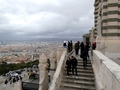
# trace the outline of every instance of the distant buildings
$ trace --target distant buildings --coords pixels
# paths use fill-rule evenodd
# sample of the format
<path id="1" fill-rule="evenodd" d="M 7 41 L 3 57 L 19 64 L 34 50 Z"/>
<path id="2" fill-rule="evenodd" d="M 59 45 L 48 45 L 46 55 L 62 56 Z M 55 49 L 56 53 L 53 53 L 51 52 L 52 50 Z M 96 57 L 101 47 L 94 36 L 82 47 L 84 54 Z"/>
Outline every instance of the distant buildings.
<path id="1" fill-rule="evenodd" d="M 53 42 L 55 43 L 51 42 L 34 42 L 31 47 L 31 43 L 33 42 L 29 43 L 24 43 L 20 42 L 22 43 L 9 44 L 5 43 L 7 44 L 3 46 L 3 45 L 1 46 L 0 44 L 0 62 L 5 61 L 12 63 L 17 63 L 26 62 L 24 63 L 31 61 L 37 60 L 39 59 L 39 55 L 42 55 L 40 54 L 45 53 L 47 57 L 51 52 L 53 50 L 57 50 L 58 46 L 62 45 L 61 44 L 60 42 Z"/>

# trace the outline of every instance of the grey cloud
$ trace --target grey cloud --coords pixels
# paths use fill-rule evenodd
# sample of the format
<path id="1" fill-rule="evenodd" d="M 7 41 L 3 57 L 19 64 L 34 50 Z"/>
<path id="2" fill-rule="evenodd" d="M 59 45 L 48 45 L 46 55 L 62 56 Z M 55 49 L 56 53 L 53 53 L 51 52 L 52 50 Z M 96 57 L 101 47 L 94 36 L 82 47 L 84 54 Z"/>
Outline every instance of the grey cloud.
<path id="1" fill-rule="evenodd" d="M 36 3 L 31 2 L 31 0 L 4 0 L 4 4 L 0 5 L 0 38 L 3 39 L 11 39 L 8 37 L 19 39 L 29 39 L 43 37 L 82 37 L 83 34 L 88 33 L 89 29 L 91 29 L 93 26 L 93 4 L 94 0 L 86 0 L 82 1 L 78 0 L 58 0 L 58 6 L 57 4 L 49 3 L 42 4 Z M 13 23 L 17 20 L 19 21 L 20 20 L 27 21 L 32 19 L 31 17 L 37 15 L 38 17 L 36 18 L 38 19 L 33 22 L 25 23 L 24 25 L 24 22 L 20 24 L 19 22 Z M 49 17 L 49 13 L 53 13 L 53 16 Z M 39 17 L 38 15 L 42 15 L 40 14 L 43 13 L 42 16 Z M 21 33 L 25 33 L 23 34 L 19 34 L 19 32 Z M 54 14 L 55 15 L 57 16 L 54 17 Z M 9 16 L 12 15 L 14 16 Z M 15 21 L 14 20 L 15 18 Z"/>

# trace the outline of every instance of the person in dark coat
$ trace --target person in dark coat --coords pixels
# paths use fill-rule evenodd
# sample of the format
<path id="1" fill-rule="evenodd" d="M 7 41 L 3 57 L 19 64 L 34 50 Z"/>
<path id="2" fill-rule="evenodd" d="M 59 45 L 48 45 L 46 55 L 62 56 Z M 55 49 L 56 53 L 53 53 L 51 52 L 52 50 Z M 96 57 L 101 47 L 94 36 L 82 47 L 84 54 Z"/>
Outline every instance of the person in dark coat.
<path id="1" fill-rule="evenodd" d="M 83 67 L 86 68 L 87 64 L 87 58 L 88 56 L 86 46 L 83 52 L 82 51 L 83 61 Z"/>
<path id="2" fill-rule="evenodd" d="M 16 81 L 15 76 L 13 79 L 13 83 L 17 82 Z"/>
<path id="3" fill-rule="evenodd" d="M 69 56 L 66 62 L 67 74 L 69 77 L 69 72 L 71 72 L 71 58 Z"/>
<path id="4" fill-rule="evenodd" d="M 95 41 L 92 45 L 92 49 L 95 50 L 96 48 L 96 43 Z"/>
<path id="5" fill-rule="evenodd" d="M 67 48 L 66 40 L 65 42 L 64 40 L 63 47 Z"/>
<path id="6" fill-rule="evenodd" d="M 81 53 L 80 51 L 81 55 L 84 50 L 85 46 L 83 42 L 82 41 L 80 45 Z"/>
<path id="7" fill-rule="evenodd" d="M 73 56 L 71 56 L 71 60 L 72 70 L 72 74 L 75 75 L 75 73 L 77 77 L 77 63 L 78 65 L 77 59 Z"/>
<path id="8" fill-rule="evenodd" d="M 19 78 L 22 82 L 22 77 L 20 76 L 19 77 Z"/>
<path id="9" fill-rule="evenodd" d="M 87 41 L 85 47 L 87 52 L 87 56 L 89 59 L 89 49 L 90 47 L 88 42 Z"/>
<path id="10" fill-rule="evenodd" d="M 79 53 L 80 44 L 79 46 L 80 42 L 78 40 L 75 44 L 74 49 L 75 47 L 75 54 L 78 55 Z"/>
<path id="11" fill-rule="evenodd" d="M 8 81 L 7 78 L 4 83 L 7 85 Z"/>
<path id="12" fill-rule="evenodd" d="M 73 48 L 73 44 L 71 39 L 70 44 L 70 50 L 71 52 Z"/>
<path id="13" fill-rule="evenodd" d="M 70 51 L 71 48 L 69 40 L 68 42 L 68 43 L 67 47 L 68 45 L 67 49 L 69 53 L 71 50 Z"/>

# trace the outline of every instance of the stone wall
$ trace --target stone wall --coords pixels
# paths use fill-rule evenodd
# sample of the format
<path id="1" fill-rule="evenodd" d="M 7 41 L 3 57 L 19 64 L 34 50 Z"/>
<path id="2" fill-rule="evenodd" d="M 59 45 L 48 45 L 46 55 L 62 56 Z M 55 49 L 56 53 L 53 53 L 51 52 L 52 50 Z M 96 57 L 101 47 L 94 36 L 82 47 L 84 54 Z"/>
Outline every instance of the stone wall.
<path id="1" fill-rule="evenodd" d="M 98 39 L 96 40 L 97 44 L 97 50 L 98 50 L 104 54 L 106 56 L 110 58 L 116 59 L 120 58 L 120 48 L 119 50 L 120 46 L 120 39 L 117 37 L 108 37 L 106 38 L 102 37 L 101 39 L 100 37 L 98 41 Z"/>
<path id="2" fill-rule="evenodd" d="M 114 62 L 110 59 L 108 58 L 104 55 L 98 51 L 96 50 L 94 50 L 93 53 L 93 57 L 92 64 L 95 76 L 95 78 L 96 86 L 97 90 L 120 90 L 120 66 Z"/>
<path id="3" fill-rule="evenodd" d="M 59 88 L 61 81 L 63 73 L 65 60 L 66 60 L 67 52 L 67 50 L 63 50 L 63 52 L 62 56 L 61 56 L 58 64 L 54 75 L 53 78 L 53 79 L 50 86 L 48 90 L 59 90 Z"/>

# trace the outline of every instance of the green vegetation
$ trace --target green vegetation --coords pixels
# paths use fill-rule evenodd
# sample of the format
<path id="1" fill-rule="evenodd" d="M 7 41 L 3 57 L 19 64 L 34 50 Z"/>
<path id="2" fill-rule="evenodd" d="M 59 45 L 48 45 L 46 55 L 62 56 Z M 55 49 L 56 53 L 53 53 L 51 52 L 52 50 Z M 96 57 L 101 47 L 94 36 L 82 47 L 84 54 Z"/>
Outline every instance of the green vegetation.
<path id="1" fill-rule="evenodd" d="M 24 62 L 19 64 L 9 64 L 7 65 L 3 63 L 0 64 L 0 75 L 2 75 L 10 71 L 11 70 L 12 71 L 25 68 L 28 67 L 32 67 L 34 65 L 38 65 L 39 64 L 39 60 L 36 60 L 36 61 L 25 63 Z"/>

